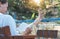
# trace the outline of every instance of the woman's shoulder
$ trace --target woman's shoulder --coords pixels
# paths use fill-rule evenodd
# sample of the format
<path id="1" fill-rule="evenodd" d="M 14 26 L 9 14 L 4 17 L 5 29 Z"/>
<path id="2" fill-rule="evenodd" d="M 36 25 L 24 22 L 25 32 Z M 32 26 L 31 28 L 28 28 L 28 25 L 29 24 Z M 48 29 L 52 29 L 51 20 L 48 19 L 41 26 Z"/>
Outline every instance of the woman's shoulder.
<path id="1" fill-rule="evenodd" d="M 4 19 L 13 20 L 14 20 L 12 16 L 10 15 L 4 15 Z"/>
<path id="2" fill-rule="evenodd" d="M 4 17 L 9 18 L 14 18 L 10 15 L 4 15 Z"/>
<path id="3" fill-rule="evenodd" d="M 13 17 L 9 15 L 5 15 L 5 19 L 3 20 L 5 20 L 10 23 L 10 22 L 14 23 L 15 21 Z"/>

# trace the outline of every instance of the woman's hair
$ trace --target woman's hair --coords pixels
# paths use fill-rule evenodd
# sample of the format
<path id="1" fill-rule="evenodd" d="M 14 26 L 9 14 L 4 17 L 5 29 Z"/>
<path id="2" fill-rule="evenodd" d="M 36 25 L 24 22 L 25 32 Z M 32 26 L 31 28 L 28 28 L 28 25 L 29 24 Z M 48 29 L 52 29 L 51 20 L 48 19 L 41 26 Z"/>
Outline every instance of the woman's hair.
<path id="1" fill-rule="evenodd" d="M 1 3 L 4 4 L 8 1 L 6 0 L 0 0 Z"/>

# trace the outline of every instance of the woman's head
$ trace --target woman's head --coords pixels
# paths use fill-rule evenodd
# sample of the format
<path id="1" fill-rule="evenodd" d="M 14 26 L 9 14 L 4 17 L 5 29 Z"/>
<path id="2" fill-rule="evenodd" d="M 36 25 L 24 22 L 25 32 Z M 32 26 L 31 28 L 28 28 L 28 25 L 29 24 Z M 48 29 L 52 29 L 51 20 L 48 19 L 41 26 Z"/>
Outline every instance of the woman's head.
<path id="1" fill-rule="evenodd" d="M 8 1 L 6 0 L 0 0 L 1 3 L 4 4 Z"/>
<path id="2" fill-rule="evenodd" d="M 5 13 L 7 10 L 8 4 L 7 0 L 0 0 L 0 11 L 1 13 Z"/>

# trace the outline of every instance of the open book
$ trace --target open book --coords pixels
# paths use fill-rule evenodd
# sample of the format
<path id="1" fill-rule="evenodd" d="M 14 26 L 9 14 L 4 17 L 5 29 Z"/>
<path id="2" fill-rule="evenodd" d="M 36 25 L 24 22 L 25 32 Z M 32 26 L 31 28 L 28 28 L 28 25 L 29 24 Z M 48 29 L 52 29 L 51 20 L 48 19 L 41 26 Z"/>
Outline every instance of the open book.
<path id="1" fill-rule="evenodd" d="M 29 27 L 31 27 L 30 24 L 29 24 L 22 22 L 17 29 L 18 32 L 22 33 Z"/>

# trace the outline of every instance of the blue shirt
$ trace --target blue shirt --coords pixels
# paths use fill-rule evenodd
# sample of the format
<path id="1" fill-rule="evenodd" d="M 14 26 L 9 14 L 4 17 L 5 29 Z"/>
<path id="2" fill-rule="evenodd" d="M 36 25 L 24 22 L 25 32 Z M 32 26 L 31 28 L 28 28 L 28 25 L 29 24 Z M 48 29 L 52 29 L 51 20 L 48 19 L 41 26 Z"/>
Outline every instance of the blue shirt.
<path id="1" fill-rule="evenodd" d="M 17 35 L 16 26 L 15 20 L 11 17 L 13 16 L 7 15 L 0 13 L 0 27 L 4 27 L 8 25 L 10 27 L 10 31 L 12 36 Z"/>

